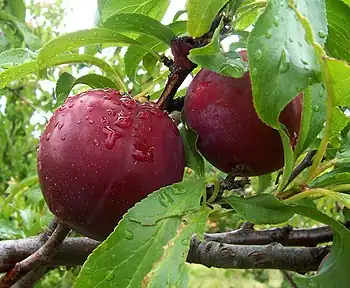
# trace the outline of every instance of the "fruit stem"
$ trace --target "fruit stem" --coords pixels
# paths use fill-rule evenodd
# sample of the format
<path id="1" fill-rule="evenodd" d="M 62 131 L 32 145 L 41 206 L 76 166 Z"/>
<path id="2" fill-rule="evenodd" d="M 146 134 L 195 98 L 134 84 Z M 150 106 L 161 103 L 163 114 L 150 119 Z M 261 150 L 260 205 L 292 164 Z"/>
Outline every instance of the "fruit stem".
<path id="1" fill-rule="evenodd" d="M 290 7 L 292 8 L 304 29 L 306 34 L 306 38 L 307 42 L 313 46 L 321 68 L 321 74 L 323 82 L 324 83 L 327 95 L 326 102 L 327 111 L 326 118 L 326 125 L 324 131 L 323 137 L 320 144 L 315 156 L 314 156 L 312 165 L 302 183 L 304 185 L 308 183 L 317 175 L 316 171 L 322 160 L 327 148 L 328 144 L 329 137 L 331 130 L 331 126 L 333 115 L 333 87 L 328 65 L 327 61 L 329 58 L 323 48 L 314 40 L 313 31 L 310 23 L 307 18 L 302 15 L 295 7 L 294 1 L 291 1 Z"/>
<path id="2" fill-rule="evenodd" d="M 214 185 L 214 189 L 213 193 L 209 199 L 206 201 L 209 203 L 213 203 L 217 197 L 220 191 L 220 183 L 217 178 L 212 177 L 210 178 L 208 178 L 206 182 L 213 183 Z"/>

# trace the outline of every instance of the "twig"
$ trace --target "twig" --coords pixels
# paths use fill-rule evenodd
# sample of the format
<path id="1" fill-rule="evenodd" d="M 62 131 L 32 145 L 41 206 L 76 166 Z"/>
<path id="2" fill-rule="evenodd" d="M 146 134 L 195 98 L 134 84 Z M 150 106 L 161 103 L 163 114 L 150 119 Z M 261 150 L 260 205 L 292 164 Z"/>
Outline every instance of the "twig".
<path id="1" fill-rule="evenodd" d="M 292 271 L 300 273 L 304 273 L 308 271 L 316 271 L 323 258 L 331 251 L 329 246 L 303 248 L 291 247 L 285 247 L 277 243 L 266 245 L 236 245 L 220 243 L 213 241 L 205 241 L 201 242 L 199 239 L 194 237 L 191 241 L 191 247 L 187 259 L 187 263 L 195 263 L 204 265 L 208 267 L 246 269 L 276 269 Z"/>
<path id="2" fill-rule="evenodd" d="M 318 244 L 332 241 L 333 235 L 331 227 L 327 226 L 309 229 L 294 229 L 290 226 L 286 226 L 281 228 L 275 228 L 267 230 L 262 230 L 258 231 L 251 228 L 242 228 L 234 231 L 223 233 L 215 233 L 205 234 L 205 239 L 207 240 L 230 244 L 259 245 L 264 245 L 277 242 L 285 246 L 301 246 L 312 247 Z"/>
<path id="3" fill-rule="evenodd" d="M 15 266 L 2 277 L 0 279 L 0 288 L 5 288 L 10 287 L 30 271 L 49 261 L 53 258 L 59 244 L 63 241 L 70 231 L 70 229 L 64 223 L 59 223 L 54 231 L 45 244 L 34 253 L 27 258 L 15 264 Z"/>

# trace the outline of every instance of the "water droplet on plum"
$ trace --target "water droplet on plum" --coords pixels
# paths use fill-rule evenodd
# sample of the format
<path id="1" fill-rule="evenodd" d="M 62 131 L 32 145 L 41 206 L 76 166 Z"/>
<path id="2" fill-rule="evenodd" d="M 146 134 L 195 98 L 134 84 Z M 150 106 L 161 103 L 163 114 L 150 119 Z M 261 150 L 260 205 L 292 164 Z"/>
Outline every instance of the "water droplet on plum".
<path id="1" fill-rule="evenodd" d="M 150 112 L 146 111 L 139 111 L 137 115 L 137 118 L 145 120 L 145 119 L 149 119 L 151 116 Z"/>
<path id="2" fill-rule="evenodd" d="M 66 137 L 65 139 L 65 136 L 62 136 L 61 139 L 63 141 L 65 141 Z"/>
<path id="3" fill-rule="evenodd" d="M 88 106 L 87 109 L 88 112 L 92 112 L 93 108 L 90 106 Z"/>
<path id="4" fill-rule="evenodd" d="M 64 124 L 64 122 L 59 122 L 58 126 L 57 126 L 59 131 L 63 128 Z"/>
<path id="5" fill-rule="evenodd" d="M 130 109 L 130 110 L 135 108 L 136 106 L 136 101 L 134 99 L 130 98 L 122 98 L 120 99 L 123 104 L 125 108 Z"/>
<path id="6" fill-rule="evenodd" d="M 132 126 L 133 122 L 132 118 L 129 116 L 120 116 L 115 122 L 114 124 L 121 128 L 128 128 Z"/>

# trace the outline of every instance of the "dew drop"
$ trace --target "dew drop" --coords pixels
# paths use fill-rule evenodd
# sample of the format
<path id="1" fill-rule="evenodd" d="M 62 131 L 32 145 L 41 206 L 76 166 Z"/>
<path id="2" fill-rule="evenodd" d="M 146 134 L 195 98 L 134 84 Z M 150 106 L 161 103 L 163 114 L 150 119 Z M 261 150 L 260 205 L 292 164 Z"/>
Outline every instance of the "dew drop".
<path id="1" fill-rule="evenodd" d="M 324 93 L 321 89 L 319 92 L 319 97 L 322 98 L 323 98 L 324 94 Z"/>
<path id="2" fill-rule="evenodd" d="M 134 142 L 133 146 L 135 150 L 132 152 L 132 156 L 135 160 L 142 161 L 146 161 L 150 162 L 153 161 L 153 149 L 144 143 L 140 141 L 135 143 Z"/>
<path id="3" fill-rule="evenodd" d="M 279 20 L 277 16 L 276 17 L 275 15 L 274 20 L 273 22 L 276 27 L 279 26 Z"/>
<path id="4" fill-rule="evenodd" d="M 326 32 L 324 30 L 320 30 L 318 33 L 318 36 L 323 39 L 324 38 L 326 37 Z"/>
<path id="5" fill-rule="evenodd" d="M 320 109 L 321 108 L 317 105 L 314 105 L 313 108 L 314 112 L 318 112 Z"/>
<path id="6" fill-rule="evenodd" d="M 46 141 L 49 141 L 50 140 L 50 136 L 51 136 L 49 132 L 46 136 Z"/>
<path id="7" fill-rule="evenodd" d="M 79 102 L 80 100 L 80 103 L 83 103 L 83 98 L 80 98 Z"/>
<path id="8" fill-rule="evenodd" d="M 128 230 L 125 230 L 125 238 L 128 240 L 132 240 L 134 237 L 134 233 Z"/>
<path id="9" fill-rule="evenodd" d="M 291 37 L 287 38 L 289 39 L 289 42 L 293 43 L 294 41 Z"/>
<path id="10" fill-rule="evenodd" d="M 106 136 L 105 144 L 106 148 L 111 149 L 115 148 L 116 140 L 122 137 L 123 136 L 122 133 L 119 132 L 113 129 L 109 126 L 107 126 L 103 128 L 104 132 Z"/>
<path id="11" fill-rule="evenodd" d="M 128 128 L 132 126 L 133 122 L 132 118 L 129 116 L 120 116 L 115 122 L 114 124 L 119 127 L 125 129 L 123 128 Z"/>
<path id="12" fill-rule="evenodd" d="M 151 113 L 159 118 L 160 118 L 165 114 L 159 109 L 151 109 L 150 111 Z"/>
<path id="13" fill-rule="evenodd" d="M 135 100 L 131 98 L 121 98 L 121 101 L 126 108 L 132 110 L 130 109 L 134 109 L 136 106 L 137 105 Z"/>
<path id="14" fill-rule="evenodd" d="M 63 128 L 64 124 L 64 122 L 59 122 L 58 127 L 57 125 L 59 131 L 60 130 Z"/>
<path id="15" fill-rule="evenodd" d="M 146 111 L 139 111 L 137 115 L 137 118 L 145 120 L 145 119 L 149 119 L 151 115 L 150 112 Z"/>
<path id="16" fill-rule="evenodd" d="M 105 100 L 109 100 L 113 97 L 110 95 L 104 95 L 103 98 Z"/>
<path id="17" fill-rule="evenodd" d="M 88 106 L 87 109 L 88 112 L 92 112 L 93 108 L 90 106 Z"/>
<path id="18" fill-rule="evenodd" d="M 93 142 L 94 145 L 99 146 L 100 142 L 96 139 L 94 139 Z"/>
<path id="19" fill-rule="evenodd" d="M 306 60 L 302 59 L 299 60 L 305 65 L 308 65 L 308 62 Z"/>
<path id="20" fill-rule="evenodd" d="M 260 60 L 261 59 L 263 54 L 261 50 L 259 49 L 257 49 L 254 53 L 254 58 L 255 56 L 256 60 Z"/>
<path id="21" fill-rule="evenodd" d="M 116 110 L 114 109 L 107 109 L 107 111 L 108 115 L 112 116 L 116 116 L 117 114 Z"/>
<path id="22" fill-rule="evenodd" d="M 299 41 L 298 40 L 298 44 L 301 48 L 302 47 L 302 43 Z"/>
<path id="23" fill-rule="evenodd" d="M 106 280 L 109 281 L 113 280 L 114 277 L 113 272 L 114 271 L 110 271 L 107 275 L 106 273 Z"/>
<path id="24" fill-rule="evenodd" d="M 87 122 L 90 124 L 94 124 L 95 122 L 91 119 Z"/>
<path id="25" fill-rule="evenodd" d="M 285 49 L 282 49 L 280 59 L 279 65 L 279 69 L 280 73 L 284 73 L 288 71 L 290 67 L 290 61 L 288 53 Z"/>
<path id="26" fill-rule="evenodd" d="M 174 201 L 166 192 L 161 192 L 163 193 L 159 194 L 158 199 L 159 202 L 162 206 L 167 207 L 171 206 Z"/>
<path id="27" fill-rule="evenodd" d="M 66 137 L 65 139 L 65 136 L 62 136 L 61 139 L 63 141 L 65 141 Z"/>
<path id="28" fill-rule="evenodd" d="M 79 119 L 77 122 L 77 125 L 80 125 L 81 123 L 81 121 Z"/>
<path id="29" fill-rule="evenodd" d="M 271 39 L 272 35 L 270 31 L 268 31 L 265 35 L 266 40 L 267 39 Z"/>
<path id="30" fill-rule="evenodd" d="M 103 115 L 101 118 L 101 122 L 104 124 L 110 124 L 109 120 L 105 117 Z"/>

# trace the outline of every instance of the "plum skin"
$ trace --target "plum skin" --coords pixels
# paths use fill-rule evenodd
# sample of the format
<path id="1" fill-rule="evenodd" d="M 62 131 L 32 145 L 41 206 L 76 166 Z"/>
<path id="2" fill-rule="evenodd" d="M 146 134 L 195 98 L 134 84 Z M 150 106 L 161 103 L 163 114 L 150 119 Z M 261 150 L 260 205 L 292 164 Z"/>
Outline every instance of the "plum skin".
<path id="1" fill-rule="evenodd" d="M 40 138 L 37 165 L 40 185 L 45 199 L 52 213 L 77 232 L 97 240 L 104 240 L 112 231 L 127 210 L 150 193 L 160 188 L 182 180 L 185 164 L 184 149 L 181 137 L 175 125 L 167 114 L 151 103 L 141 103 L 112 89 L 102 89 L 88 91 L 68 98 L 64 104 L 53 114 Z"/>
<path id="2" fill-rule="evenodd" d="M 233 173 L 238 176 L 254 176 L 263 175 L 277 170 L 283 167 L 284 160 L 283 147 L 278 131 L 264 124 L 259 118 L 254 108 L 250 76 L 248 72 L 240 78 L 227 77 L 203 68 L 194 78 L 188 88 L 184 104 L 184 112 L 187 123 L 198 135 L 197 148 L 210 163 L 220 170 L 226 173 Z M 290 102 L 281 113 L 280 120 L 287 128 L 293 145 L 295 145 L 298 136 L 301 119 L 303 94 L 301 93 Z"/>

